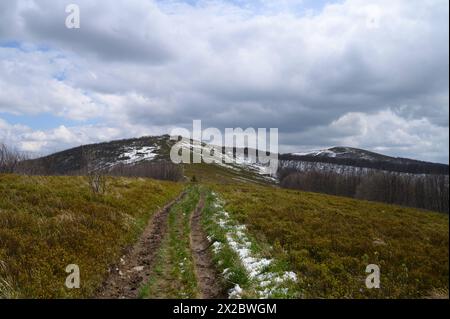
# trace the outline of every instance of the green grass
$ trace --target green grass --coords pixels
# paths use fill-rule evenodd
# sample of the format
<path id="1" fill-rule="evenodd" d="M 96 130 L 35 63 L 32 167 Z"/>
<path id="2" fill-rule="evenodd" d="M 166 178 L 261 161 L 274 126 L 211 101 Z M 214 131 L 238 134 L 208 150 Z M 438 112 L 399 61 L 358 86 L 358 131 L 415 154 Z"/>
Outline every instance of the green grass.
<path id="1" fill-rule="evenodd" d="M 245 269 L 241 263 L 238 256 L 236 254 L 228 245 L 223 245 L 227 242 L 226 237 L 227 231 L 218 225 L 215 219 L 217 209 L 214 205 L 217 199 L 209 191 L 205 199 L 205 205 L 202 216 L 202 226 L 206 233 L 213 242 L 221 243 L 222 248 L 218 251 L 212 253 L 214 263 L 222 274 L 227 268 L 229 276 L 227 278 L 221 277 L 223 286 L 228 290 L 232 288 L 237 284 L 246 289 L 250 287 L 250 281 Z"/>
<path id="2" fill-rule="evenodd" d="M 202 184 L 207 183 L 226 203 L 225 208 L 234 222 L 246 225 L 253 252 L 259 256 L 277 260 L 271 271 L 294 271 L 299 279 L 290 297 L 323 298 L 419 298 L 448 296 L 449 264 L 449 219 L 448 215 L 389 205 L 326 195 L 286 190 L 236 179 L 234 175 L 215 168 L 204 169 L 200 166 L 190 166 L 186 174 L 196 175 Z M 107 274 L 108 266 L 117 262 L 126 247 L 135 242 L 153 213 L 173 199 L 182 191 L 185 185 L 142 179 L 109 178 L 107 194 L 100 196 L 92 194 L 84 177 L 31 177 L 0 174 L 0 298 L 84 298 L 92 296 Z M 198 291 L 189 244 L 189 218 L 198 201 L 201 186 L 190 187 L 188 196 L 171 210 L 169 217 L 169 232 L 158 254 L 158 260 L 150 280 L 141 291 L 142 298 L 177 298 L 198 297 Z M 219 270 L 231 269 L 231 275 L 223 281 L 228 289 L 237 284 L 251 292 L 252 283 L 236 255 L 232 250 L 224 246 L 219 255 L 213 255 Z M 219 241 L 225 242 L 226 232 L 210 219 L 215 215 L 211 194 L 206 200 L 203 224 L 206 232 Z M 81 271 L 81 289 L 68 290 L 64 285 L 67 274 L 64 270 L 68 264 L 78 264 Z M 381 289 L 368 290 L 365 286 L 367 264 L 378 264 L 381 269 Z"/>
<path id="3" fill-rule="evenodd" d="M 215 185 L 215 189 L 226 202 L 226 209 L 234 219 L 248 226 L 248 229 L 258 243 L 272 244 L 280 259 L 286 259 L 290 266 L 297 274 L 301 283 L 299 288 L 305 298 L 419 298 L 433 296 L 437 290 L 448 296 L 449 264 L 449 220 L 447 215 L 394 206 L 331 196 L 243 184 L 239 185 Z M 367 264 L 378 264 L 381 269 L 381 289 L 370 290 L 365 287 L 366 269 Z"/>
<path id="4" fill-rule="evenodd" d="M 245 229 L 223 211 L 223 204 L 220 198 L 215 194 L 208 192 L 202 218 L 203 227 L 213 245 L 211 249 L 214 262 L 217 268 L 222 274 L 222 284 L 229 291 L 237 286 L 243 291 L 239 294 L 239 298 L 249 298 L 253 299 L 262 298 L 296 298 L 301 296 L 301 291 L 297 282 L 287 281 L 276 283 L 273 278 L 281 279 L 283 274 L 289 271 L 289 266 L 284 258 L 279 259 L 280 255 L 276 253 L 272 247 L 264 242 L 258 242 L 248 234 Z M 258 270 L 258 276 L 252 277 L 243 264 L 241 258 L 230 243 L 230 239 L 244 248 L 249 249 L 249 254 L 252 258 L 270 260 L 270 264 Z M 266 276 L 268 279 L 259 279 L 259 276 Z M 262 281 L 267 283 L 261 286 Z M 231 298 L 236 298 L 236 296 L 231 296 Z"/>
<path id="5" fill-rule="evenodd" d="M 184 187 L 180 184 L 141 179 L 108 178 L 108 192 L 102 196 L 92 194 L 84 177 L 35 177 L 8 175 L 0 175 L 0 265 L 0 297 L 37 298 L 82 298 L 91 296 L 107 274 L 108 266 L 116 262 L 125 247 L 133 243 L 143 230 L 152 214 L 178 195 Z M 66 269 L 67 264 L 78 264 L 81 272 L 81 288 L 70 290 L 65 287 Z"/>
<path id="6" fill-rule="evenodd" d="M 191 180 L 195 176 L 198 182 L 205 184 L 216 183 L 233 185 L 236 184 L 252 184 L 267 185 L 269 181 L 257 173 L 240 168 L 238 165 L 238 171 L 215 164 L 208 164 L 203 163 L 199 164 L 190 164 L 184 165 L 184 174 Z"/>
<path id="7" fill-rule="evenodd" d="M 141 289 L 139 294 L 140 298 L 176 298 L 180 299 L 195 298 L 199 297 L 199 292 L 194 267 L 194 262 L 190 247 L 190 218 L 198 203 L 199 199 L 199 191 L 198 187 L 189 187 L 186 197 L 172 208 L 168 217 L 168 236 L 164 239 L 159 252 L 155 268 L 147 284 Z"/>

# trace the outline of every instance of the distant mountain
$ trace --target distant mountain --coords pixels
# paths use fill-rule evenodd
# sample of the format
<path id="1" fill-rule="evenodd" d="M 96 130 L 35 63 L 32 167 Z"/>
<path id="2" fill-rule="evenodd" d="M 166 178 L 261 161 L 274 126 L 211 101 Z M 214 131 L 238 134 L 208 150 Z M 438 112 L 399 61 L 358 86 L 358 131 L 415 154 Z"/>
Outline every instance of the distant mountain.
<path id="1" fill-rule="evenodd" d="M 150 137 L 134 138 L 81 146 L 22 163 L 22 167 L 37 167 L 42 174 L 76 174 L 87 168 L 94 169 L 110 170 L 119 165 L 131 166 L 146 162 L 157 162 L 170 161 L 170 151 L 175 142 L 167 135 Z M 379 170 L 418 174 L 441 174 L 448 175 L 448 165 L 423 162 L 410 159 L 396 158 L 360 149 L 345 147 L 335 147 L 330 149 L 304 153 L 279 154 L 280 169 L 287 168 L 303 171 L 308 170 L 326 170 L 341 173 L 353 173 L 358 171 Z M 248 180 L 260 182 L 277 182 L 274 178 L 268 175 L 266 166 L 259 163 L 257 158 L 248 157 L 248 149 L 244 149 L 243 155 L 236 156 L 236 149 L 232 152 L 227 152 L 222 156 L 233 163 L 202 164 L 195 167 L 195 174 L 205 175 L 205 171 L 211 176 L 218 179 L 225 175 L 235 180 Z M 185 147 L 190 149 L 191 154 L 201 152 L 205 148 L 211 148 L 206 144 L 202 144 L 192 148 L 188 143 Z M 185 165 L 187 169 L 193 171 L 193 165 Z"/>
<path id="2" fill-rule="evenodd" d="M 306 170 L 315 167 L 322 169 L 327 169 L 341 172 L 359 170 L 381 170 L 395 172 L 415 174 L 430 174 L 449 175 L 449 166 L 444 164 L 426 162 L 406 158 L 392 157 L 377 153 L 361 149 L 348 147 L 332 147 L 334 148 L 303 153 L 292 153 L 279 155 L 282 167 L 298 168 L 300 170 Z"/>
<path id="3" fill-rule="evenodd" d="M 52 174 L 62 174 L 75 173 L 84 169 L 89 165 L 90 169 L 108 169 L 120 164 L 131 165 L 146 161 L 156 161 L 167 160 L 172 144 L 168 136 L 161 136 L 159 137 L 145 137 L 133 139 L 127 139 L 95 144 L 85 145 L 77 147 L 36 159 L 24 162 L 24 165 L 33 165 L 42 169 L 47 173 Z"/>
<path id="4" fill-rule="evenodd" d="M 381 160 L 386 161 L 396 160 L 396 158 L 391 157 L 384 155 L 361 149 L 348 147 L 334 147 L 332 148 L 323 150 L 313 151 L 305 153 L 293 153 L 293 155 L 304 156 L 309 156 L 319 158 L 331 158 L 354 159 L 361 159 L 373 161 Z"/>
<path id="5" fill-rule="evenodd" d="M 112 170 L 120 165 L 131 166 L 149 162 L 169 162 L 171 148 L 177 142 L 170 139 L 169 135 L 135 138 L 81 146 L 77 147 L 36 159 L 26 161 L 22 163 L 22 168 L 35 170 L 42 174 L 76 174 L 86 170 Z M 214 176 L 219 179 L 226 175 L 227 179 L 251 181 L 255 182 L 272 183 L 277 181 L 266 173 L 267 167 L 259 164 L 257 160 L 246 156 L 236 156 L 235 152 L 225 152 L 223 156 L 228 161 L 224 163 L 220 162 L 212 164 L 185 165 L 185 167 L 199 175 L 205 175 L 203 171 L 207 171 L 208 177 Z M 195 147 L 187 143 L 182 147 L 190 150 L 191 155 L 201 153 L 205 148 L 210 149 L 209 145 L 203 143 Z"/>

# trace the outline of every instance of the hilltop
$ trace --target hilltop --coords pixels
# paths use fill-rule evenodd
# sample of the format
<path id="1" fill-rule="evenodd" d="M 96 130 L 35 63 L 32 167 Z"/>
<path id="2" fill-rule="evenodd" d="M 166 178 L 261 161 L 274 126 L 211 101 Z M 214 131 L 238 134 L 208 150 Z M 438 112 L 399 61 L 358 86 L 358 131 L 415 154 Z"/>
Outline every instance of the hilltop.
<path id="1" fill-rule="evenodd" d="M 145 162 L 153 162 L 170 161 L 170 150 L 176 142 L 170 139 L 169 135 L 135 138 L 80 146 L 33 160 L 27 161 L 25 166 L 39 168 L 49 174 L 70 174 L 82 171 L 88 165 L 93 169 L 111 169 L 119 165 L 131 166 Z M 280 168 L 295 168 L 301 170 L 316 168 L 338 171 L 343 171 L 363 169 L 371 169 L 418 174 L 443 174 L 448 175 L 448 165 L 420 161 L 402 158 L 395 158 L 365 150 L 347 147 L 336 147 L 325 150 L 305 153 L 297 153 L 279 154 Z M 211 164 L 212 168 L 207 165 L 196 165 L 195 171 L 204 176 L 203 170 L 215 171 L 219 174 L 238 176 L 259 182 L 273 183 L 275 180 L 268 175 L 264 165 L 259 164 L 258 157 L 254 158 L 248 157 L 248 148 L 243 151 L 244 156 L 236 157 L 236 152 L 224 152 L 224 157 L 231 158 L 232 164 L 218 163 Z M 191 153 L 200 152 L 209 145 L 202 143 L 200 149 L 190 148 Z"/>

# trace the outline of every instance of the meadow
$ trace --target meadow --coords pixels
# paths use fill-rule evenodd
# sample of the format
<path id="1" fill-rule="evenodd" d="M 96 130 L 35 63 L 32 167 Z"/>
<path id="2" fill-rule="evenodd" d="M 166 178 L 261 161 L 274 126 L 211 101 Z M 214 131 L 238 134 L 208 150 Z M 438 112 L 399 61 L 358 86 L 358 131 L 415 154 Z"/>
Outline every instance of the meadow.
<path id="1" fill-rule="evenodd" d="M 106 195 L 93 195 L 86 177 L 52 177 L 0 175 L 0 297 L 11 298 L 80 298 L 91 297 L 107 275 L 108 267 L 118 261 L 124 249 L 135 241 L 144 228 L 152 214 L 176 197 L 184 189 L 181 184 L 143 179 L 108 178 Z M 65 271 L 68 264 L 78 264 L 81 272 L 81 288 L 69 290 L 65 285 L 65 280 L 68 275 Z"/>
<path id="2" fill-rule="evenodd" d="M 217 226 L 218 216 L 222 219 L 229 215 L 228 232 L 242 233 L 241 225 L 245 225 L 245 235 L 231 238 L 238 243 L 242 238 L 251 243 L 251 255 L 262 261 L 266 258 L 278 261 L 267 271 L 281 274 L 289 270 L 296 274 L 297 280 L 282 297 L 297 298 L 429 298 L 448 297 L 449 261 L 449 216 L 444 214 L 341 197 L 283 189 L 235 180 L 235 176 L 229 176 L 219 184 L 214 182 L 216 177 L 193 168 L 189 172 L 200 179 L 199 187 L 207 194 L 202 223 L 207 234 L 224 244 L 230 240 L 223 228 Z M 106 194 L 93 194 L 86 177 L 52 177 L 5 175 L 0 176 L 0 298 L 92 298 L 108 274 L 108 269 L 119 261 L 126 248 L 135 243 L 153 214 L 180 194 L 188 184 L 158 181 L 141 178 L 107 177 Z M 180 298 L 198 295 L 191 264 L 187 263 L 184 270 L 178 267 L 182 262 L 191 260 L 188 240 L 190 231 L 188 218 L 199 197 L 197 187 L 191 188 L 189 198 L 175 206 L 168 217 L 168 235 L 161 248 L 153 276 L 139 294 L 143 298 L 175 296 Z M 213 256 L 228 290 L 238 283 L 253 296 L 262 295 L 245 275 L 245 268 L 234 252 L 224 245 L 220 253 Z M 81 271 L 81 289 L 66 289 L 66 266 L 70 264 L 77 264 Z M 377 264 L 381 270 L 381 289 L 366 289 L 366 267 L 370 264 Z M 168 290 L 167 278 L 175 277 L 181 283 Z M 233 275 L 223 275 L 233 270 Z M 218 198 L 223 206 L 217 206 Z"/>
<path id="3" fill-rule="evenodd" d="M 288 262 L 291 268 L 297 273 L 302 296 L 306 298 L 409 298 L 448 297 L 449 271 L 449 219 L 448 215 L 402 207 L 333 196 L 245 184 L 227 185 L 212 185 L 215 191 L 226 201 L 225 209 L 237 220 L 248 227 L 249 232 L 262 244 L 267 244 L 273 246 L 273 255 Z M 377 264 L 381 270 L 381 289 L 367 289 L 365 285 L 366 267 L 370 264 Z"/>

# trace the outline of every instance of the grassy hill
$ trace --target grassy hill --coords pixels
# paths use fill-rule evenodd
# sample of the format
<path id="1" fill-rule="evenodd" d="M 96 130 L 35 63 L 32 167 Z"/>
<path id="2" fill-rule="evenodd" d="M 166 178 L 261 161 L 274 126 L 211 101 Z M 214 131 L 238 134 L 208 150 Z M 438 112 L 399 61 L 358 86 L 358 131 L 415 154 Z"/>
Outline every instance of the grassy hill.
<path id="1" fill-rule="evenodd" d="M 275 181 L 257 174 L 253 172 L 244 170 L 235 170 L 218 165 L 201 163 L 202 164 L 190 164 L 184 165 L 184 175 L 190 180 L 194 179 L 202 183 L 232 184 L 247 184 L 270 185 L 275 184 Z"/>
<path id="2" fill-rule="evenodd" d="M 15 172 L 36 175 L 78 175 L 88 170 L 111 170 L 118 166 L 123 165 L 128 167 L 146 163 L 171 162 L 170 154 L 171 148 L 176 142 L 170 139 L 168 135 L 137 138 L 80 146 L 40 158 L 24 161 L 19 164 Z M 227 165 L 217 164 L 198 164 L 184 165 L 186 176 L 191 178 L 195 175 L 199 179 L 206 181 L 225 182 L 233 182 L 246 181 L 266 184 L 275 182 L 272 178 L 260 173 L 258 166 L 238 161 Z M 208 145 L 202 142 L 201 147 L 190 149 L 188 144 L 183 148 L 192 154 L 200 154 Z"/>

